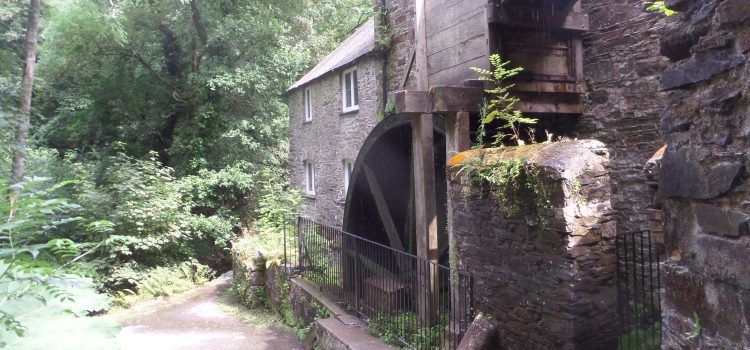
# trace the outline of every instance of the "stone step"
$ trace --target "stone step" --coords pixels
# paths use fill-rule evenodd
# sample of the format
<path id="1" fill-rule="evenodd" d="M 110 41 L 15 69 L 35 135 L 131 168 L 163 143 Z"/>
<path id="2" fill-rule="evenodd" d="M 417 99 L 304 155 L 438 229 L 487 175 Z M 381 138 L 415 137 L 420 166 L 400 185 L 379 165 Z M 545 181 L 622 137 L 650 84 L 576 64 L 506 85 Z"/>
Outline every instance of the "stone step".
<path id="1" fill-rule="evenodd" d="M 333 317 L 317 320 L 311 329 L 304 342 L 307 349 L 342 350 L 395 350 L 399 348 L 387 344 L 377 337 L 371 334 L 361 320 L 355 315 L 346 310 L 322 292 L 313 282 L 300 278 L 292 278 L 291 282 L 319 304 L 325 307 Z"/>
<path id="2" fill-rule="evenodd" d="M 331 350 L 396 350 L 398 348 L 385 343 L 380 339 L 371 334 L 364 326 L 358 325 L 347 325 L 343 323 L 337 318 L 333 318 L 323 319 L 316 321 L 315 328 L 317 339 L 316 344 L 316 348 Z"/>

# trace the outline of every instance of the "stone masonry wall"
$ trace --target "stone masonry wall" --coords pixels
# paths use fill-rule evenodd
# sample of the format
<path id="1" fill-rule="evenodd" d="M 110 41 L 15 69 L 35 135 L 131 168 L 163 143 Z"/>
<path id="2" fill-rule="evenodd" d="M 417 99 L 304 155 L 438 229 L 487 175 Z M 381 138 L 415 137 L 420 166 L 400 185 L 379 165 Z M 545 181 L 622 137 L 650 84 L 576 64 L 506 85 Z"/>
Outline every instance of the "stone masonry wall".
<path id="1" fill-rule="evenodd" d="M 665 219 L 667 252 L 670 258 L 663 268 L 664 289 L 663 300 L 663 348 L 672 349 L 750 349 L 750 180 L 748 173 L 750 162 L 750 65 L 747 60 L 750 49 L 750 0 L 669 0 L 668 5 L 681 12 L 661 33 L 662 52 L 672 61 L 661 77 L 661 87 L 669 92 L 667 106 L 662 115 L 660 131 L 667 144 L 659 176 L 659 190 L 665 198 Z"/>
<path id="2" fill-rule="evenodd" d="M 643 166 L 652 154 L 663 146 L 658 131 L 660 115 L 663 108 L 663 100 L 658 92 L 660 73 L 666 65 L 666 59 L 660 56 L 658 36 L 664 29 L 664 16 L 645 11 L 644 0 L 582 0 L 582 5 L 590 20 L 590 31 L 584 38 L 584 75 L 588 90 L 584 99 L 584 113 L 576 129 L 579 137 L 596 139 L 605 143 L 611 152 L 612 204 L 616 212 L 619 232 L 628 232 L 648 228 L 648 208 L 652 198 L 646 194 L 649 188 L 643 173 Z"/>
<path id="3" fill-rule="evenodd" d="M 411 64 L 411 56 L 414 46 L 414 0 L 386 0 L 386 18 L 387 24 L 391 38 L 391 44 L 388 53 L 388 90 L 390 94 L 396 91 L 403 89 L 402 85 L 405 73 Z M 414 79 L 407 80 L 407 89 L 413 89 L 415 84 Z M 375 7 L 379 7 L 382 0 L 374 0 Z M 393 95 L 389 95 L 389 101 L 392 101 Z"/>
<path id="4" fill-rule="evenodd" d="M 614 244 L 615 228 L 610 203 L 610 181 L 608 153 L 601 141 L 583 140 L 460 153 L 451 160 L 451 179 L 449 188 L 453 209 L 454 238 L 458 266 L 473 274 L 476 310 L 496 318 L 499 322 L 499 342 L 504 349 L 616 349 L 617 329 Z M 476 182 L 466 171 L 459 171 L 465 164 L 474 162 L 477 158 L 487 165 L 498 161 L 521 160 L 540 172 L 531 182 L 536 190 L 543 189 L 551 204 L 536 212 L 512 210 L 500 200 L 488 185 Z M 516 200 L 538 202 L 540 197 L 522 196 Z"/>
<path id="5" fill-rule="evenodd" d="M 303 95 L 304 87 L 295 90 L 288 95 L 288 102 L 290 109 L 291 169 L 291 188 L 303 190 L 305 179 L 304 160 L 313 161 L 315 176 L 315 195 L 305 195 L 306 214 L 324 224 L 340 228 L 343 223 L 343 212 L 346 195 L 344 187 L 343 159 L 350 159 L 354 161 L 364 140 L 377 122 L 377 113 L 380 106 L 380 66 L 379 59 L 374 57 L 363 57 L 356 62 L 358 72 L 359 94 L 359 111 L 342 113 L 342 97 L 340 79 L 340 72 L 329 73 L 307 85 L 313 89 L 313 121 L 304 122 Z"/>

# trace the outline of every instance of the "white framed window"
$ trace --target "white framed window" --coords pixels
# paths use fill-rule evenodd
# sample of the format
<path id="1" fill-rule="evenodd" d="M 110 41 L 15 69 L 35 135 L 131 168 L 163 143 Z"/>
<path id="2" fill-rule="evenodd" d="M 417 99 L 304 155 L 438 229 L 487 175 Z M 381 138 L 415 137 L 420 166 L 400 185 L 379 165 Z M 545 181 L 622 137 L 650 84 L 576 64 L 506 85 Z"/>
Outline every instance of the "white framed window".
<path id="1" fill-rule="evenodd" d="M 351 68 L 351 69 L 345 70 L 342 74 L 342 90 L 343 112 L 355 111 L 359 109 L 358 88 L 357 68 Z"/>
<path id="2" fill-rule="evenodd" d="M 350 182 L 354 164 L 352 160 L 350 159 L 344 159 L 343 162 L 343 175 L 344 195 L 348 194 L 347 193 Z"/>
<path id="3" fill-rule="evenodd" d="M 307 160 L 303 162 L 304 168 L 305 179 L 304 184 L 304 193 L 308 195 L 315 195 L 315 175 L 314 166 L 313 162 Z"/>
<path id="4" fill-rule="evenodd" d="M 303 95 L 304 111 L 304 122 L 311 122 L 313 118 L 313 95 L 310 87 L 304 89 Z"/>

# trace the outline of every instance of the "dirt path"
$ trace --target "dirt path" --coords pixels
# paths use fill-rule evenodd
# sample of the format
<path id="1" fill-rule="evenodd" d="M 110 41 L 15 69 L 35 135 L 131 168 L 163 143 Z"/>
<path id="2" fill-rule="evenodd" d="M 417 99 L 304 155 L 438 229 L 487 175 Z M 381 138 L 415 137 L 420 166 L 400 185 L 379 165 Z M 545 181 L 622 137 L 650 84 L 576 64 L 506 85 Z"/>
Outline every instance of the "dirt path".
<path id="1" fill-rule="evenodd" d="M 275 326 L 272 317 L 260 311 L 244 311 L 223 294 L 231 281 L 231 277 L 222 277 L 208 285 L 192 291 L 185 295 L 136 305 L 133 309 L 122 311 L 108 316 L 118 321 L 124 327 L 118 338 L 122 350 L 169 350 L 173 349 L 208 350 L 266 350 L 303 349 L 298 337 L 293 333 Z"/>

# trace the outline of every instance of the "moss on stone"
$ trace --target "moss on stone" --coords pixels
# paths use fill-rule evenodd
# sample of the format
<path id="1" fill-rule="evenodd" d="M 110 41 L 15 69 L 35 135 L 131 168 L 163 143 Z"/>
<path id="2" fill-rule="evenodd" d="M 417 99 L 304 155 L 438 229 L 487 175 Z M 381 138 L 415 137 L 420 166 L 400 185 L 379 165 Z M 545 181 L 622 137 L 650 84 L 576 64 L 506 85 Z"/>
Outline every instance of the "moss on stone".
<path id="1" fill-rule="evenodd" d="M 548 144 L 533 144 L 524 146 L 495 148 L 467 151 L 460 153 L 450 160 L 449 165 L 457 176 L 464 174 L 477 183 L 489 185 L 491 193 L 497 201 L 505 210 L 508 216 L 522 216 L 530 226 L 539 226 L 543 228 L 548 228 L 550 220 L 548 218 L 554 211 L 548 186 L 544 181 L 542 169 L 535 164 L 536 158 Z"/>

